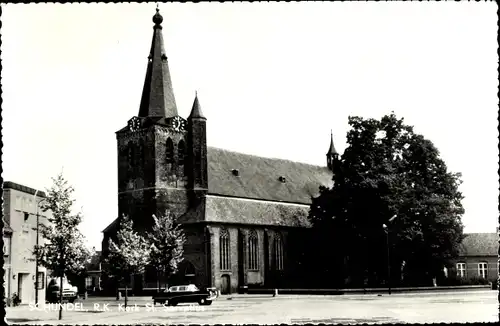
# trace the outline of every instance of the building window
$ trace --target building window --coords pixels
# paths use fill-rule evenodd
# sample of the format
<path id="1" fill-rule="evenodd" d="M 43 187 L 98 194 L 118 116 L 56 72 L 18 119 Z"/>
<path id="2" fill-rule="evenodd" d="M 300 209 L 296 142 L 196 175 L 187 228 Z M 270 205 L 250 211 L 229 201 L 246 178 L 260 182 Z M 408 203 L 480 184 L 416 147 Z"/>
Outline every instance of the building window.
<path id="1" fill-rule="evenodd" d="M 38 272 L 38 290 L 43 290 L 45 287 L 45 282 L 44 284 L 45 279 L 44 272 Z"/>
<path id="2" fill-rule="evenodd" d="M 458 263 L 457 264 L 457 276 L 461 278 L 465 278 L 466 276 L 466 264 L 462 262 Z"/>
<path id="3" fill-rule="evenodd" d="M 11 242 L 11 238 L 9 237 L 5 237 L 3 238 L 4 242 L 3 248 L 4 256 L 9 256 L 10 254 Z"/>
<path id="4" fill-rule="evenodd" d="M 85 283 L 86 288 L 91 288 L 93 286 L 92 277 L 88 276 L 87 278 L 86 276 Z"/>
<path id="5" fill-rule="evenodd" d="M 24 213 L 24 222 L 28 222 L 27 221 L 29 218 L 29 213 L 25 212 Z"/>
<path id="6" fill-rule="evenodd" d="M 173 143 L 171 139 L 169 138 L 168 137 L 166 144 L 166 163 L 173 163 L 174 156 Z"/>
<path id="7" fill-rule="evenodd" d="M 135 166 L 136 158 L 135 150 L 134 145 L 130 144 L 128 150 L 128 160 L 131 167 Z"/>
<path id="8" fill-rule="evenodd" d="M 256 232 L 252 230 L 249 235 L 248 242 L 248 268 L 251 270 L 258 270 L 259 266 L 258 265 L 258 238 Z"/>
<path id="9" fill-rule="evenodd" d="M 488 274 L 487 271 L 487 265 L 489 265 L 485 262 L 482 262 L 478 264 L 478 271 L 479 277 L 486 279 L 487 279 Z"/>
<path id="10" fill-rule="evenodd" d="M 231 269 L 230 264 L 230 240 L 229 233 L 227 229 L 221 229 L 220 239 L 219 243 L 220 249 L 220 269 L 223 270 L 229 270 Z"/>
<path id="11" fill-rule="evenodd" d="M 15 207 L 17 210 L 23 210 L 23 202 L 21 196 L 16 196 L 16 200 Z"/>
<path id="12" fill-rule="evenodd" d="M 274 238 L 274 255 L 275 269 L 278 270 L 283 270 L 284 265 L 283 254 L 283 242 L 281 236 L 277 233 Z"/>

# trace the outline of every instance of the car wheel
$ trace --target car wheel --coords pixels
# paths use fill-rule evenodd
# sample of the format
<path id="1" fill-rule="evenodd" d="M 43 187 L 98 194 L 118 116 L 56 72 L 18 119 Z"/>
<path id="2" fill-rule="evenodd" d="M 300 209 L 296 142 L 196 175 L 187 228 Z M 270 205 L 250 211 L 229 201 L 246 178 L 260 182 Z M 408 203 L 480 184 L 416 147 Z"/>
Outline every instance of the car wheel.
<path id="1" fill-rule="evenodd" d="M 212 301 L 211 300 L 207 300 L 205 304 L 206 305 L 211 305 L 212 303 Z"/>
<path id="2" fill-rule="evenodd" d="M 69 299 L 70 304 L 71 303 L 75 303 L 73 302 L 77 299 L 73 298 L 71 299 Z"/>
<path id="3" fill-rule="evenodd" d="M 170 306 L 177 306 L 178 303 L 174 301 L 169 301 L 168 304 Z"/>
<path id="4" fill-rule="evenodd" d="M 200 298 L 198 302 L 199 304 L 200 305 L 205 305 L 206 303 L 206 299 L 202 298 L 201 299 Z"/>
<path id="5" fill-rule="evenodd" d="M 154 299 L 153 305 L 155 306 L 157 303 L 156 299 L 155 301 Z"/>

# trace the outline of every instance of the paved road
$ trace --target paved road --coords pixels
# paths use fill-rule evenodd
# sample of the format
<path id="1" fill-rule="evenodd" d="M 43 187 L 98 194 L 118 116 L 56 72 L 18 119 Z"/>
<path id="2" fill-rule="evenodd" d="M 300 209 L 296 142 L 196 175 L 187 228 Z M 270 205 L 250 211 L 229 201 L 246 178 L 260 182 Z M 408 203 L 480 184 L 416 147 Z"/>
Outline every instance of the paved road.
<path id="1" fill-rule="evenodd" d="M 157 305 L 153 311 L 150 298 L 141 297 L 131 298 L 129 303 L 133 310 L 125 312 L 114 298 L 90 298 L 82 302 L 81 311 L 64 311 L 62 323 L 67 324 L 138 324 L 142 323 L 181 324 L 264 324 L 291 323 L 301 324 L 312 323 L 396 323 L 407 322 L 411 323 L 456 322 L 498 322 L 498 310 L 497 291 L 487 291 L 479 291 L 431 293 L 411 293 L 387 295 L 354 295 L 332 296 L 289 295 L 274 297 L 267 295 L 242 295 L 229 297 L 223 296 L 217 299 L 211 306 L 183 305 L 168 308 Z M 27 305 L 18 307 L 7 307 L 7 323 L 59 324 L 57 310 L 37 311 Z M 103 311 L 106 303 L 108 311 Z"/>

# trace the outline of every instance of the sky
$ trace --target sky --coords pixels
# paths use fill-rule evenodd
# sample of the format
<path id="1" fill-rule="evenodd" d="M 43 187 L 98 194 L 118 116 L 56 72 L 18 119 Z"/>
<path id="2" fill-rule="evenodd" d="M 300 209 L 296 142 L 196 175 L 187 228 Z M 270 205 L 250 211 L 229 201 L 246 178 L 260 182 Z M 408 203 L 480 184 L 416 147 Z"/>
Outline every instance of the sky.
<path id="1" fill-rule="evenodd" d="M 297 3 L 160 3 L 164 38 L 179 114 L 187 119 L 196 90 L 207 122 L 207 145 L 261 156 L 281 158 L 324 166 L 332 129 L 337 151 L 345 150 L 348 115 L 378 118 L 393 111 L 417 132 L 434 142 L 450 171 L 462 173 L 465 214 L 462 219 L 466 232 L 495 232 L 498 215 L 498 146 L 497 5 L 493 2 L 415 2 L 301 2 Z M 101 248 L 102 230 L 118 216 L 116 132 L 138 113 L 153 30 L 152 18 L 157 4 L 2 4 L 2 95 L 3 179 L 43 190 L 51 186 L 51 178 L 61 172 L 74 187 L 75 209 L 85 215 L 80 229 L 93 247 Z"/>

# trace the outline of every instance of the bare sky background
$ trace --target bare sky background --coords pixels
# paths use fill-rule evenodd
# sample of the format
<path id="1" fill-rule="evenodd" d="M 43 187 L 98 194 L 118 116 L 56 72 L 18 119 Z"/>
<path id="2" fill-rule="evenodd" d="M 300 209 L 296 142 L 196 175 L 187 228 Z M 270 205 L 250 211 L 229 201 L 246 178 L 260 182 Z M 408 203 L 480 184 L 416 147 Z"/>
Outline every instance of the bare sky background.
<path id="1" fill-rule="evenodd" d="M 196 89 L 207 121 L 208 145 L 257 155 L 282 158 L 325 166 L 331 128 L 340 152 L 345 149 L 348 115 L 379 118 L 393 111 L 436 145 L 451 172 L 462 172 L 466 232 L 495 232 L 498 214 L 498 188 L 497 7 L 495 3 L 439 2 L 429 3 L 304 2 L 300 3 L 240 3 L 160 4 L 164 37 L 179 114 L 188 117 Z M 43 190 L 51 185 L 51 179 L 62 170 L 75 189 L 76 209 L 82 208 L 84 219 L 81 228 L 91 244 L 100 249 L 103 229 L 117 217 L 117 166 L 115 133 L 138 111 L 153 30 L 152 18 L 156 4 L 2 4 L 3 179 Z"/>

